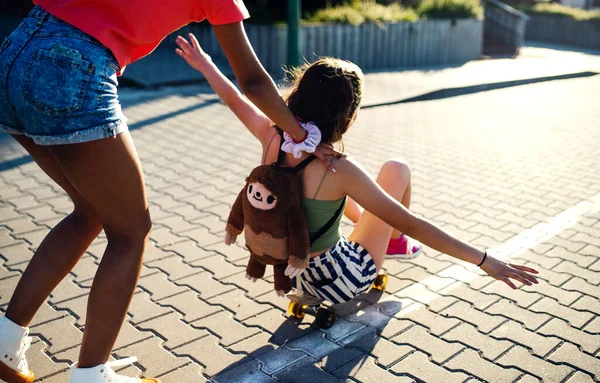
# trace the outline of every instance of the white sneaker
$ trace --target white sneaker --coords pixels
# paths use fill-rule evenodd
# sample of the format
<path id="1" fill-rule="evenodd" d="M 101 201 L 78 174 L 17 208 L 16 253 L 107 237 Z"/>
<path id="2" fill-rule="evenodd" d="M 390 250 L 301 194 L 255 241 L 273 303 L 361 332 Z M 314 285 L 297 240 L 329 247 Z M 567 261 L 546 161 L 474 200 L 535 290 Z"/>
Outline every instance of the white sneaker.
<path id="1" fill-rule="evenodd" d="M 137 360 L 136 356 L 106 363 L 90 368 L 76 368 L 75 364 L 72 366 L 70 383 L 160 383 L 159 379 L 149 378 L 142 378 L 142 379 L 118 375 L 112 368 L 123 367 L 135 363 Z"/>
<path id="2" fill-rule="evenodd" d="M 5 317 L 0 318 L 0 380 L 10 383 L 32 383 L 34 380 L 34 375 L 29 369 L 25 354 L 31 344 L 31 339 L 29 336 L 29 328 L 25 328 L 18 325 Z"/>

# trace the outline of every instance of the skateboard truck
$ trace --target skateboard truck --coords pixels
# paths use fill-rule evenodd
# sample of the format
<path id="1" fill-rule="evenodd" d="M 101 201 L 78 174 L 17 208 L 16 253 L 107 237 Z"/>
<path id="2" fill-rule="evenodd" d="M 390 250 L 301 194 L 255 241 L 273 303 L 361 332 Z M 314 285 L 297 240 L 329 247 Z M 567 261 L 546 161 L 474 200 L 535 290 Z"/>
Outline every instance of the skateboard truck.
<path id="1" fill-rule="evenodd" d="M 336 314 L 332 309 L 321 306 L 323 300 L 313 296 L 304 292 L 299 291 L 294 294 L 290 294 L 287 296 L 290 300 L 287 311 L 290 316 L 302 320 L 305 316 L 307 314 L 315 318 L 315 324 L 322 329 L 329 329 L 335 324 L 336 318 Z M 376 278 L 371 288 L 380 291 L 384 291 L 388 282 L 388 276 L 385 274 L 379 274 Z"/>

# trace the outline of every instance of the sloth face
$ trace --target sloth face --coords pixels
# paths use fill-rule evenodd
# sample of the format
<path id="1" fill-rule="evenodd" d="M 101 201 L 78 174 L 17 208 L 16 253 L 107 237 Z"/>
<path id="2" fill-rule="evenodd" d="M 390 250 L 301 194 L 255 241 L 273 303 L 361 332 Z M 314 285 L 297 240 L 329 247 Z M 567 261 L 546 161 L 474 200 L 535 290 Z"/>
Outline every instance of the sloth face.
<path id="1" fill-rule="evenodd" d="M 277 198 L 272 194 L 272 192 L 259 182 L 249 183 L 247 190 L 247 197 L 251 205 L 257 209 L 266 211 L 272 209 L 276 206 L 277 202 Z"/>

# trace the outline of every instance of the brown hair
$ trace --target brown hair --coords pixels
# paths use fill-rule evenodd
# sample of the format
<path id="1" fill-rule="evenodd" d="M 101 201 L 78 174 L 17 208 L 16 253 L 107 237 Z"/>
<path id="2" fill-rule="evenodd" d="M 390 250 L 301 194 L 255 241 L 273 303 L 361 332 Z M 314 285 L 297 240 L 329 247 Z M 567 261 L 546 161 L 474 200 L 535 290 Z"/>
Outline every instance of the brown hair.
<path id="1" fill-rule="evenodd" d="M 322 143 L 334 143 L 340 141 L 343 135 L 349 128 L 351 121 L 360 105 L 362 97 L 362 85 L 364 76 L 362 70 L 356 65 L 348 61 L 329 57 L 323 57 L 312 63 L 287 72 L 292 76 L 294 88 L 287 99 L 288 106 L 294 115 L 304 122 L 312 122 L 319 127 L 322 134 Z"/>

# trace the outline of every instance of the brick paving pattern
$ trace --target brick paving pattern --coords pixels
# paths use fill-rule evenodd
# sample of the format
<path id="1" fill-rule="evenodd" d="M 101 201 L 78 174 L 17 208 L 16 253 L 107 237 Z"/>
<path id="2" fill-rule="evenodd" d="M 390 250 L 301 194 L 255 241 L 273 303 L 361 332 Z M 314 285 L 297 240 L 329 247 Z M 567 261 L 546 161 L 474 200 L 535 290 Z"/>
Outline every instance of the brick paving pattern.
<path id="1" fill-rule="evenodd" d="M 388 261 L 389 287 L 381 296 L 371 293 L 339 308 L 341 317 L 333 328 L 319 331 L 307 318 L 301 322 L 286 318 L 287 300 L 276 297 L 272 289 L 272 274 L 254 284 L 244 278 L 247 255 L 242 242 L 229 248 L 222 243 L 225 219 L 248 171 L 260 161 L 259 147 L 233 115 L 203 86 L 146 91 L 123 90 L 123 102 L 144 169 L 154 224 L 141 278 L 126 321 L 113 352 L 115 358 L 137 355 L 139 361 L 122 373 L 159 377 L 165 382 L 334 382 L 340 380 L 362 382 L 592 382 L 600 380 L 600 141 L 599 76 L 549 82 L 439 100 L 364 109 L 345 141 L 346 150 L 374 174 L 387 158 L 400 157 L 410 161 L 413 177 L 413 210 L 473 244 L 511 254 L 514 261 L 540 269 L 541 285 L 511 290 L 468 265 L 427 248 L 424 255 L 408 262 Z M 20 274 L 47 231 L 71 210 L 69 200 L 7 136 L 0 136 L 0 312 L 5 310 Z M 77 359 L 88 292 L 107 240 L 101 235 L 42 307 L 32 326 L 33 344 L 27 358 L 40 382 L 67 382 L 69 365 Z M 379 92 L 382 82 L 388 99 L 402 93 L 404 73 L 367 75 L 367 102 L 384 98 Z M 353 227 L 345 220 L 346 233 Z"/>

